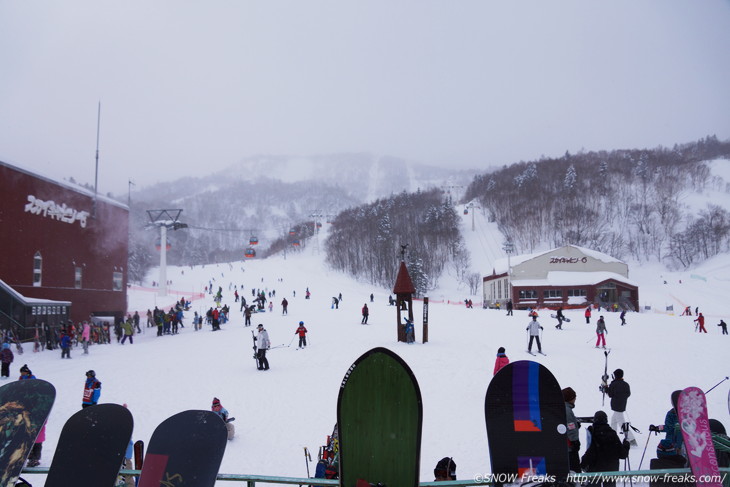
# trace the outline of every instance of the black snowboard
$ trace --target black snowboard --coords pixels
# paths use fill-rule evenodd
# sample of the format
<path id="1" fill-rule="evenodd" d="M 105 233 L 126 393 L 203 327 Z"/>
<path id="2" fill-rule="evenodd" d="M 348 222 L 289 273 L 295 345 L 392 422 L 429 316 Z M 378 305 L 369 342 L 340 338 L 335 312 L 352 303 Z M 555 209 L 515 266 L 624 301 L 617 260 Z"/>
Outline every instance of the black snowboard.
<path id="1" fill-rule="evenodd" d="M 69 418 L 62 429 L 45 484 L 46 487 L 67 487 L 86 485 L 113 485 L 125 458 L 125 453 L 130 441 L 133 429 L 133 417 L 126 407 L 115 404 L 99 404 L 82 409 Z"/>
<path id="2" fill-rule="evenodd" d="M 358 481 L 395 487 L 417 487 L 419 483 L 420 453 L 422 418 L 422 402 L 419 386 L 410 368 L 398 355 L 385 348 L 375 348 L 365 353 L 350 367 L 342 381 L 338 399 L 337 418 L 339 448 L 340 486 L 345 487 L 355 487 Z"/>
<path id="3" fill-rule="evenodd" d="M 211 411 L 189 410 L 177 414 L 165 420 L 155 429 L 147 447 L 138 487 L 159 487 L 163 485 L 182 485 L 199 487 L 214 486 L 227 442 L 227 427 L 219 416 Z"/>
<path id="4" fill-rule="evenodd" d="M 537 476 L 554 476 L 557 481 L 566 479 L 569 472 L 569 462 L 566 435 L 566 418 L 565 405 L 559 384 L 550 371 L 539 363 L 530 361 L 517 361 L 507 365 L 496 374 L 488 386 L 485 402 L 485 413 L 492 470 L 494 474 L 511 474 Z"/>
<path id="5" fill-rule="evenodd" d="M 55 400 L 56 392 L 53 385 L 40 379 L 26 379 L 12 382 L 0 387 L 0 486 L 14 485 L 22 470 L 26 460 L 42 427 L 47 419 Z"/>

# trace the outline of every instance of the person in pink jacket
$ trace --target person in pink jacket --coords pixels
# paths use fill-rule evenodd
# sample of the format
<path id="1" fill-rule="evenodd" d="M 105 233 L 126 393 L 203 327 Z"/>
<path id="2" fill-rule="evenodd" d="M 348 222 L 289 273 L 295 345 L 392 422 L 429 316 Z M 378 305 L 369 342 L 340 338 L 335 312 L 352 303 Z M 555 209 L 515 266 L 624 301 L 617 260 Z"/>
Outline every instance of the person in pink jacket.
<path id="1" fill-rule="evenodd" d="M 508 364 L 509 364 L 509 358 L 506 356 L 504 347 L 499 347 L 495 363 L 493 375 L 496 375 L 499 370 L 500 370 Z"/>
<path id="2" fill-rule="evenodd" d="M 83 321 L 82 338 L 83 353 L 88 355 L 88 350 L 90 339 L 91 326 L 87 321 Z"/>

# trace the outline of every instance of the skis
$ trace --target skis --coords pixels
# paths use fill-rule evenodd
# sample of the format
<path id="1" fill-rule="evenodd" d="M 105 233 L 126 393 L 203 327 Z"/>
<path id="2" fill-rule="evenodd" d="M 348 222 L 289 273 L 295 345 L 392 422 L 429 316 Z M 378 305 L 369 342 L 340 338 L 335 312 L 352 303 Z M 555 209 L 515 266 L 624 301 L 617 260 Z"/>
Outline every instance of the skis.
<path id="1" fill-rule="evenodd" d="M 604 373 L 601 378 L 602 382 L 598 389 L 602 392 L 602 406 L 605 405 L 605 396 L 607 391 L 608 385 L 608 378 L 609 378 L 607 370 L 607 360 L 610 350 L 604 350 L 605 364 L 604 369 Z"/>
<path id="2" fill-rule="evenodd" d="M 417 487 L 419 483 L 422 416 L 423 412 L 420 388 L 411 370 L 399 356 L 386 348 L 375 348 L 360 356 L 348 370 L 341 384 L 337 404 L 340 480 L 342 486 L 356 486 L 359 481 L 396 487 Z"/>
<path id="3" fill-rule="evenodd" d="M 50 412 L 56 396 L 56 392 L 54 386 L 48 382 L 38 379 L 28 379 L 15 381 L 0 387 L 0 446 L 0 486 L 15 485 L 33 445 Z"/>
<path id="4" fill-rule="evenodd" d="M 537 356 L 535 355 L 537 354 L 528 350 L 526 352 L 531 355 L 533 356 Z M 547 354 L 541 351 L 538 351 L 537 353 L 544 356 L 547 356 Z"/>
<path id="5" fill-rule="evenodd" d="M 565 405 L 559 384 L 550 371 L 539 363 L 531 361 L 517 361 L 507 365 L 490 381 L 485 398 L 485 416 L 492 469 L 493 474 L 510 474 L 538 476 L 551 475 L 560 481 L 566 478 L 569 472 L 568 451 L 566 445 L 566 420 Z"/>
<path id="6" fill-rule="evenodd" d="M 153 433 L 148 446 L 139 480 L 138 487 L 158 487 L 165 485 L 193 485 L 199 487 L 214 486 L 227 441 L 227 430 L 225 424 L 218 415 L 210 411 L 188 410 L 172 416 L 161 423 Z"/>
<path id="7" fill-rule="evenodd" d="M 125 407 L 115 404 L 100 404 L 85 408 L 77 412 L 66 421 L 60 435 L 45 485 L 49 487 L 63 487 L 73 485 L 114 485 L 125 457 L 125 453 L 131 438 L 133 427 L 133 419 L 131 413 Z"/>
<path id="8" fill-rule="evenodd" d="M 682 436 L 692 472 L 696 479 L 704 479 L 697 482 L 697 486 L 718 487 L 722 486 L 716 455 L 713 445 L 707 413 L 707 406 L 705 396 L 701 389 L 694 387 L 690 387 L 683 390 L 679 397 L 677 407 L 678 421 L 681 426 Z"/>
<path id="9" fill-rule="evenodd" d="M 253 357 L 255 361 L 257 369 L 261 370 L 260 369 L 261 367 L 259 362 L 258 355 L 257 351 L 258 351 L 256 339 L 256 337 L 253 330 L 251 330 L 253 342 Z"/>

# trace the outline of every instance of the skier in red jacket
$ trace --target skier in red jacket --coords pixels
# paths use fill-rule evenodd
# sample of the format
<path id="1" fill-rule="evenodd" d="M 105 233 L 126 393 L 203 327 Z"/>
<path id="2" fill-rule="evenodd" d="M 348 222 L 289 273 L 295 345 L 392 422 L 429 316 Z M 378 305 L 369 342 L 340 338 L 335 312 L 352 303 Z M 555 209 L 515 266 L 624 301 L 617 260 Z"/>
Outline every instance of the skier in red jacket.
<path id="1" fill-rule="evenodd" d="M 707 333 L 707 332 L 704 326 L 704 317 L 702 313 L 699 313 L 699 316 L 694 320 L 698 325 L 698 332 L 702 332 Z"/>

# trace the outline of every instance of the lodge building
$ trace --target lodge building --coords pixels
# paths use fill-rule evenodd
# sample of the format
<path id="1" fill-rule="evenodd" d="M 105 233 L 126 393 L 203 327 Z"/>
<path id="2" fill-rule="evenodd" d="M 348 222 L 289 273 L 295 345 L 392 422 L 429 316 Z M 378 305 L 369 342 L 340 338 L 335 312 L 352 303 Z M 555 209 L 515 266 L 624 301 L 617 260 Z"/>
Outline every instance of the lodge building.
<path id="1" fill-rule="evenodd" d="M 10 330 L 23 340 L 31 339 L 38 327 L 59 326 L 70 320 L 77 322 L 95 317 L 122 318 L 126 311 L 126 299 L 129 209 L 126 205 L 71 183 L 54 180 L 0 161 L 0 286 L 0 330 Z"/>
<path id="2" fill-rule="evenodd" d="M 638 310 L 638 286 L 629 279 L 629 272 L 627 264 L 606 254 L 573 245 L 569 245 L 539 253 L 520 255 L 495 261 L 491 275 L 483 277 L 483 301 L 485 307 L 505 306 L 510 299 L 515 309 L 525 309 L 529 307 L 568 308 L 584 307 L 590 304 L 597 305 L 610 309 L 616 304 L 622 309 Z"/>

